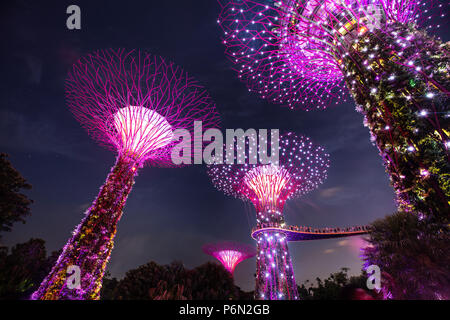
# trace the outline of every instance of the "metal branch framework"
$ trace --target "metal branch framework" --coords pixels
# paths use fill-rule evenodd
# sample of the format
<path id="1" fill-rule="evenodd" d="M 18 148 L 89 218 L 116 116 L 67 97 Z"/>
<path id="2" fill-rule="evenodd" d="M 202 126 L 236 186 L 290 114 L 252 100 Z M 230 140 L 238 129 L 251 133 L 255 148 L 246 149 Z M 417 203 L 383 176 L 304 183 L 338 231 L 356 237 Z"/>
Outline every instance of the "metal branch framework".
<path id="1" fill-rule="evenodd" d="M 245 260 L 255 256 L 256 252 L 255 248 L 251 246 L 244 244 L 226 241 L 212 244 L 207 244 L 202 247 L 204 253 L 212 256 L 221 262 L 226 269 L 233 275 L 235 267 L 240 263 Z"/>
<path id="2" fill-rule="evenodd" d="M 126 200 L 132 188 L 138 169 L 146 163 L 153 165 L 171 165 L 171 151 L 174 144 L 174 130 L 183 129 L 193 132 L 194 120 L 201 121 L 204 129 L 217 127 L 219 120 L 214 104 L 206 92 L 198 83 L 179 67 L 164 59 L 144 52 L 119 50 L 108 50 L 96 52 L 81 59 L 75 64 L 66 81 L 66 94 L 68 106 L 78 120 L 97 141 L 107 145 L 117 153 L 117 160 L 100 192 L 67 243 L 52 270 L 33 294 L 31 299 L 98 299 L 106 266 L 111 254 L 118 222 L 121 218 Z M 78 270 L 77 274 L 69 274 L 72 270 Z"/>
<path id="3" fill-rule="evenodd" d="M 283 208 L 286 200 L 294 198 L 312 191 L 326 179 L 326 173 L 329 166 L 329 156 L 322 147 L 314 145 L 308 137 L 298 136 L 290 132 L 282 135 L 279 140 L 279 160 L 277 164 L 251 164 L 249 148 L 253 146 L 247 141 L 246 148 L 236 150 L 235 156 L 235 163 L 240 156 L 246 158 L 244 164 L 218 164 L 208 166 L 208 173 L 215 187 L 226 194 L 236 197 L 245 201 L 251 201 L 256 208 L 257 228 L 262 229 L 264 224 L 269 223 L 276 228 L 282 229 L 285 225 L 283 213 Z M 257 234 L 257 273 L 255 295 L 256 299 L 298 299 L 298 295 L 291 260 L 288 249 L 286 235 L 283 231 L 275 230 L 264 230 Z"/>
<path id="4" fill-rule="evenodd" d="M 397 195 L 397 200 L 400 210 L 411 212 L 448 225 L 450 188 L 448 181 L 450 174 L 450 45 L 427 34 L 445 24 L 447 2 L 435 0 L 234 0 L 222 2 L 218 22 L 224 33 L 223 41 L 227 55 L 235 65 L 240 78 L 248 85 L 249 89 L 274 102 L 305 110 L 326 108 L 330 104 L 345 101 L 348 91 L 357 103 L 356 110 L 364 114 L 364 124 L 370 129 L 372 142 L 378 147 Z"/>
<path id="5" fill-rule="evenodd" d="M 144 52 L 119 50 L 98 51 L 81 59 L 75 64 L 66 81 L 66 93 L 67 103 L 76 118 L 94 139 L 103 145 L 106 145 L 119 154 L 134 158 L 139 162 L 157 166 L 166 165 L 172 166 L 170 151 L 176 141 L 173 140 L 173 131 L 180 129 L 187 129 L 195 139 L 193 132 L 193 121 L 201 121 L 204 129 L 217 127 L 220 121 L 213 102 L 204 88 L 180 67 L 161 57 Z"/>

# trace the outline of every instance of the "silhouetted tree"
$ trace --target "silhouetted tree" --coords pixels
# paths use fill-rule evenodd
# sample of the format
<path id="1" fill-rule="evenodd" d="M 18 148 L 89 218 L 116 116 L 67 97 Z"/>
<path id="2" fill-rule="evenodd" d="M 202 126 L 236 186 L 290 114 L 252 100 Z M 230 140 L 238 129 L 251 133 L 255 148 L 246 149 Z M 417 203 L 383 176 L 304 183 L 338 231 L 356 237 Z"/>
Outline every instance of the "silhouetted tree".
<path id="1" fill-rule="evenodd" d="M 8 159 L 8 155 L 4 153 L 0 153 L 0 232 L 5 231 L 11 231 L 12 223 L 19 222 L 25 223 L 24 217 L 30 214 L 30 210 L 29 205 L 33 202 L 28 197 L 20 192 L 23 189 L 31 189 L 31 186 L 13 166 Z"/>

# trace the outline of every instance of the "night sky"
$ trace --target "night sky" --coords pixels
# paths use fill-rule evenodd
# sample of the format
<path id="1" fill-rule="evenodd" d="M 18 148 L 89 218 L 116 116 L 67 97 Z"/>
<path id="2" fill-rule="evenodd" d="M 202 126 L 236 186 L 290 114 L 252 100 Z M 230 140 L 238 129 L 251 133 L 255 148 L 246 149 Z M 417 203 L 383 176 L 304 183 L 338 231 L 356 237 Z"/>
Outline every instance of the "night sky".
<path id="1" fill-rule="evenodd" d="M 330 153 L 331 164 L 326 182 L 307 196 L 286 202 L 285 213 L 287 223 L 316 227 L 362 225 L 395 211 L 394 195 L 377 150 L 369 140 L 369 130 L 363 126 L 362 115 L 356 112 L 352 101 L 335 105 L 324 111 L 292 111 L 270 103 L 249 92 L 236 76 L 220 42 L 221 31 L 216 22 L 220 7 L 214 0 L 146 1 L 44 1 L 2 1 L 0 8 L 0 27 L 2 38 L 0 73 L 0 151 L 8 153 L 13 164 L 34 187 L 27 193 L 33 201 L 32 214 L 24 225 L 15 224 L 12 233 L 4 233 L 3 242 L 9 246 L 35 238 L 44 239 L 50 252 L 63 246 L 95 197 L 115 161 L 115 154 L 94 142 L 69 112 L 64 100 L 64 79 L 72 64 L 83 55 L 97 49 L 114 48 L 141 49 L 164 57 L 182 66 L 206 88 L 216 103 L 224 128 L 272 128 L 287 129 L 310 137 Z M 229 240 L 254 244 L 249 232 L 255 223 L 255 211 L 249 204 L 224 195 L 213 187 L 202 164 L 185 168 L 163 169 L 144 167 L 140 172 L 119 223 L 115 246 L 108 269 L 114 277 L 122 277 L 126 271 L 153 260 L 162 265 L 180 259 L 189 269 L 213 259 L 201 252 L 201 245 L 210 242 Z M 323 277 L 344 267 L 350 267 L 351 274 L 359 274 L 361 268 L 360 253 L 361 237 L 289 244 L 297 282 Z M 255 258 L 242 262 L 235 270 L 236 284 L 249 291 L 254 288 Z M 81 7 L 82 29 L 74 31 L 66 29 L 66 7 L 75 3 Z"/>

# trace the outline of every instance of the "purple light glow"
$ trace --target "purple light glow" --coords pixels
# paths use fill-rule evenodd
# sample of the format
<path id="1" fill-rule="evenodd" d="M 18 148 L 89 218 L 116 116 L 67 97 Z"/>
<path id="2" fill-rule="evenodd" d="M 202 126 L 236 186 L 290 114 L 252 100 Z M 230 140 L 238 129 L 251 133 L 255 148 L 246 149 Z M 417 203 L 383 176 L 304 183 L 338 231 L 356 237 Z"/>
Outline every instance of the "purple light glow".
<path id="1" fill-rule="evenodd" d="M 236 150 L 235 159 L 245 158 L 244 164 L 220 164 L 208 166 L 208 174 L 216 188 L 228 195 L 236 197 L 245 201 L 251 201 L 256 208 L 257 228 L 262 229 L 265 224 L 270 224 L 275 230 L 262 230 L 255 235 L 257 242 L 257 270 L 255 294 L 255 299 L 298 299 L 297 289 L 291 259 L 289 254 L 287 236 L 283 229 L 285 225 L 283 211 L 285 201 L 307 193 L 315 189 L 325 180 L 327 169 L 329 165 L 329 156 L 322 147 L 314 145 L 309 138 L 289 133 L 281 135 L 279 142 L 279 160 L 277 164 L 250 164 L 250 149 L 256 147 L 246 140 L 246 148 Z"/>
<path id="2" fill-rule="evenodd" d="M 233 275 L 235 267 L 242 261 L 252 257 L 256 255 L 255 249 L 252 247 L 247 245 L 230 242 L 220 242 L 222 243 L 204 245 L 203 252 L 214 257 L 221 262 L 226 269 Z"/>
<path id="3" fill-rule="evenodd" d="M 316 108 L 326 108 L 331 101 L 338 103 L 339 99 L 345 100 L 347 95 L 344 84 L 344 75 L 340 66 L 350 47 L 358 36 L 374 29 L 382 29 L 392 22 L 424 24 L 435 7 L 439 9 L 442 5 L 435 5 L 435 1 L 408 0 L 404 1 L 391 0 L 268 0 L 219 0 L 221 11 L 217 21 L 224 32 L 223 43 L 226 47 L 226 54 L 235 65 L 239 78 L 247 84 L 249 89 L 274 102 L 287 105 L 291 108 L 299 107 L 306 110 Z"/>
<path id="4" fill-rule="evenodd" d="M 157 150 L 166 146 L 172 142 L 174 137 L 172 128 L 165 118 L 161 116 L 154 111 L 144 107 L 130 106 L 119 109 L 114 116 L 114 126 L 121 138 L 123 151 L 138 158 L 143 158 L 145 155 L 153 153 Z"/>
<path id="5" fill-rule="evenodd" d="M 194 130 L 194 121 L 201 121 L 204 130 L 218 126 L 219 119 L 214 104 L 204 89 L 182 69 L 160 57 L 137 51 L 126 52 L 122 50 L 107 50 L 96 52 L 81 59 L 75 64 L 66 81 L 66 96 L 69 107 L 77 119 L 97 141 L 107 145 L 118 153 L 116 162 L 93 204 L 86 212 L 84 218 L 75 230 L 49 274 L 33 294 L 31 299 L 53 300 L 66 299 L 76 300 L 99 299 L 103 276 L 113 248 L 117 225 L 138 171 L 146 163 L 163 166 L 172 165 L 171 150 L 175 143 L 174 134 L 175 129 Z M 72 287 L 68 282 L 68 269 L 75 266 L 79 271 L 79 285 Z"/>

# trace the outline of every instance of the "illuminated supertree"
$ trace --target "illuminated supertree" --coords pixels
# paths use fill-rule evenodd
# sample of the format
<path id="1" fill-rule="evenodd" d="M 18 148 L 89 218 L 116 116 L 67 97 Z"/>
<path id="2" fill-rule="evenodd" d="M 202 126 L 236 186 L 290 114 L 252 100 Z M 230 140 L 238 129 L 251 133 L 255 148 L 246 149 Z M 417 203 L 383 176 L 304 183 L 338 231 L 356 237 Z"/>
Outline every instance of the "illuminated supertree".
<path id="1" fill-rule="evenodd" d="M 440 25 L 424 27 L 435 16 L 445 17 L 443 5 L 431 0 L 242 0 L 228 1 L 224 0 L 218 21 L 225 34 L 223 41 L 228 56 L 236 64 L 239 78 L 248 84 L 249 89 L 274 102 L 301 109 L 325 108 L 329 103 L 346 99 L 346 85 L 357 104 L 356 109 L 364 115 L 364 122 L 371 132 L 371 140 L 377 145 L 396 193 L 400 209 L 418 213 L 433 220 L 448 223 L 450 188 L 450 163 L 448 150 L 450 146 L 449 110 L 450 100 L 450 45 L 428 35 L 426 29 L 434 29 Z"/>
<path id="2" fill-rule="evenodd" d="M 203 246 L 202 249 L 204 253 L 212 256 L 221 262 L 224 267 L 233 275 L 235 267 L 241 262 L 254 256 L 255 256 L 256 252 L 255 248 L 251 246 L 244 244 L 232 242 L 219 242 L 221 243 L 208 244 Z"/>
<path id="3" fill-rule="evenodd" d="M 78 120 L 97 141 L 108 146 L 117 153 L 117 160 L 95 200 L 67 243 L 52 270 L 33 294 L 31 299 L 98 299 L 106 266 L 110 257 L 117 225 L 127 198 L 131 190 L 138 171 L 144 164 L 171 166 L 171 152 L 176 142 L 175 130 L 182 129 L 193 131 L 194 120 L 202 121 L 203 128 L 214 127 L 218 124 L 218 116 L 212 101 L 204 89 L 180 68 L 162 58 L 141 52 L 118 50 L 106 50 L 96 52 L 81 59 L 74 65 L 66 81 L 66 95 L 68 106 Z M 75 272 L 74 279 L 68 279 L 71 272 L 79 267 L 80 280 L 77 284 Z"/>
<path id="4" fill-rule="evenodd" d="M 208 166 L 208 173 L 215 187 L 226 194 L 247 201 L 251 201 L 256 209 L 256 216 L 257 228 L 262 229 L 266 223 L 280 229 L 285 226 L 283 211 L 285 201 L 305 194 L 315 189 L 324 181 L 329 163 L 328 155 L 322 147 L 314 145 L 309 138 L 289 133 L 281 135 L 279 142 L 279 160 L 266 164 L 253 164 L 250 150 L 261 149 L 261 140 L 259 148 L 247 141 L 246 148 L 237 148 L 237 152 L 232 155 L 237 162 L 240 154 L 246 157 L 242 164 L 214 164 Z M 299 299 L 291 260 L 288 249 L 286 234 L 281 231 L 266 230 L 257 234 L 257 263 L 255 299 Z"/>

